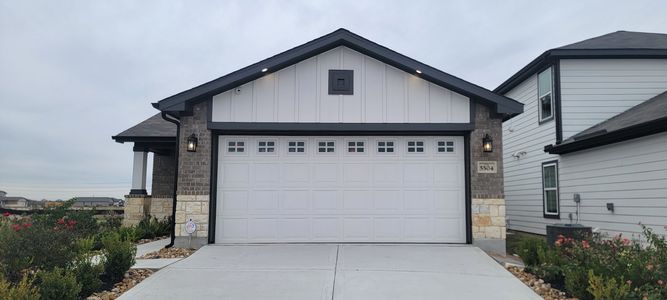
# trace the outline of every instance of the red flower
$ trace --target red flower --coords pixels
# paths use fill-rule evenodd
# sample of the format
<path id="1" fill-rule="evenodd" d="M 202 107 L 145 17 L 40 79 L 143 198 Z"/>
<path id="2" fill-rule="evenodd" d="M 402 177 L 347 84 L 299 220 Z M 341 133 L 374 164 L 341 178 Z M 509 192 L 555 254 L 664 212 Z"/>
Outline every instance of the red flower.
<path id="1" fill-rule="evenodd" d="M 657 281 L 658 285 L 662 285 L 665 283 L 661 280 L 659 280 Z"/>
<path id="2" fill-rule="evenodd" d="M 590 248 L 590 246 L 588 242 L 589 241 L 583 240 L 582 242 L 582 246 L 585 250 L 586 249 Z"/>
<path id="3" fill-rule="evenodd" d="M 23 226 L 25 228 L 29 228 L 33 225 L 30 223 L 24 223 Z"/>
<path id="4" fill-rule="evenodd" d="M 7 212 L 4 212 L 3 215 L 4 217 L 8 217 L 11 216 L 11 213 Z"/>
<path id="5" fill-rule="evenodd" d="M 562 242 L 560 239 L 556 241 L 555 242 L 556 247 L 557 246 L 561 246 Z"/>
<path id="6" fill-rule="evenodd" d="M 21 226 L 17 224 L 13 224 L 15 225 L 12 225 L 12 229 L 18 232 L 19 231 L 21 230 Z"/>
<path id="7" fill-rule="evenodd" d="M 68 223 L 69 226 L 73 226 L 77 224 L 78 223 L 74 220 L 69 220 Z"/>
<path id="8" fill-rule="evenodd" d="M 59 225 L 65 224 L 65 222 L 63 218 L 59 219 L 58 218 L 57 224 L 61 224 Z"/>
<path id="9" fill-rule="evenodd" d="M 630 244 L 630 240 L 626 238 L 624 238 L 622 242 L 624 246 L 625 245 L 626 246 Z"/>

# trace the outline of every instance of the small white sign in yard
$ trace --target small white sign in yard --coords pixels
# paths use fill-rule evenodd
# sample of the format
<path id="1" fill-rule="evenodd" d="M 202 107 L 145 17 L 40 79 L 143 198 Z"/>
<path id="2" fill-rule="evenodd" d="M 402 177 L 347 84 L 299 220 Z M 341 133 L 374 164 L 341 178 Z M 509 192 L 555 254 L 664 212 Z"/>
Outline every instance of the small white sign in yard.
<path id="1" fill-rule="evenodd" d="M 186 222 L 185 227 L 186 233 L 190 234 L 191 236 L 197 230 L 197 226 L 195 222 L 191 219 L 190 220 Z"/>

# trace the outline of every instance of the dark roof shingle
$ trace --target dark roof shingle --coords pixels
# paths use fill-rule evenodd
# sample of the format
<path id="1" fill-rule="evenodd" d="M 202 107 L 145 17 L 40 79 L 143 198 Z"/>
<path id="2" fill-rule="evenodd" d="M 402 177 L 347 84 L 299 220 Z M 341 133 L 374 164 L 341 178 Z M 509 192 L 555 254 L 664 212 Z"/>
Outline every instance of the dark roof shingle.
<path id="1" fill-rule="evenodd" d="M 667 49 L 667 34 L 639 32 L 623 31 L 617 31 L 615 32 L 592 38 L 557 48 L 555 49 Z"/>
<path id="2" fill-rule="evenodd" d="M 119 142 L 124 141 L 130 141 L 136 138 L 176 138 L 176 125 L 163 119 L 160 113 L 155 115 L 128 129 L 111 138 Z"/>

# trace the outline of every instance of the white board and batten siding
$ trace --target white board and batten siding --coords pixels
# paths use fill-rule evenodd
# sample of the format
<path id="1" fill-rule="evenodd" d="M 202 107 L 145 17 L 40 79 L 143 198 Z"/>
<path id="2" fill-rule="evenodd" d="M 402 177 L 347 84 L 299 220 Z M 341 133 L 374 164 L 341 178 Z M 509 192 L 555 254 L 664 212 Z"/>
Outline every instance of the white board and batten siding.
<path id="1" fill-rule="evenodd" d="M 224 92 L 213 97 L 212 114 L 212 122 L 226 122 L 351 123 L 470 123 L 470 102 L 469 98 L 434 84 L 355 51 L 341 46 L 280 70 L 270 70 L 267 75 L 234 89 Z M 329 69 L 341 69 L 354 70 L 353 95 L 328 95 L 328 73 Z"/>
<path id="2" fill-rule="evenodd" d="M 642 231 L 639 222 L 653 228 L 656 233 L 665 234 L 663 226 L 667 225 L 667 133 L 661 133 L 619 143 L 562 155 L 559 166 L 561 205 L 561 217 L 567 221 L 568 214 L 576 211 L 573 199 L 574 193 L 579 193 L 581 198 L 581 207 L 580 222 L 600 229 L 612 235 L 619 233 L 625 235 L 638 234 Z M 607 210 L 606 203 L 613 203 L 615 209 L 613 213 Z"/>
<path id="3" fill-rule="evenodd" d="M 543 162 L 557 160 L 559 156 L 549 154 L 544 152 L 544 145 L 553 144 L 556 140 L 554 119 L 539 125 L 538 115 L 537 76 L 533 75 L 504 95 L 525 104 L 523 113 L 503 123 L 503 153 L 506 211 L 508 229 L 544 234 L 546 224 L 553 223 L 553 219 L 543 219 L 542 181 L 541 167 Z M 525 152 L 519 160 L 512 155 Z"/>
<path id="4" fill-rule="evenodd" d="M 568 59 L 560 61 L 561 85 L 561 99 L 563 130 L 563 139 L 570 137 L 594 125 L 610 118 L 667 90 L 667 59 Z"/>

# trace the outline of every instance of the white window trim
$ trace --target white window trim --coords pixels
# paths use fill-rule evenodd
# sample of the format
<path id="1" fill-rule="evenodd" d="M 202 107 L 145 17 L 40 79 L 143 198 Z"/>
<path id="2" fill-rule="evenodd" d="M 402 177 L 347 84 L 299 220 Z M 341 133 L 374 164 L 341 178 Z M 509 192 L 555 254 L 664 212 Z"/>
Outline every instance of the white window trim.
<path id="1" fill-rule="evenodd" d="M 307 154 L 308 152 L 308 141 L 304 139 L 295 139 L 293 140 L 286 140 L 285 143 L 285 153 L 288 155 L 293 155 L 302 156 Z M 304 144 L 303 149 L 304 147 L 304 152 L 289 152 L 289 147 L 290 149 L 289 143 L 292 142 L 296 142 L 294 143 L 303 142 Z M 298 148 L 300 146 L 295 146 L 295 148 Z"/>
<path id="2" fill-rule="evenodd" d="M 399 147 L 400 143 L 397 139 L 377 139 L 374 143 L 374 150 L 376 154 L 381 155 L 388 155 L 386 156 L 394 155 L 398 155 L 399 151 Z M 393 152 L 382 152 L 378 151 L 379 146 L 378 143 L 380 142 L 393 142 L 393 146 L 390 146 L 393 148 Z M 385 144 L 384 148 L 386 149 L 388 146 Z"/>
<path id="3" fill-rule="evenodd" d="M 556 161 L 542 164 L 542 185 L 543 207 L 543 212 L 545 215 L 556 216 L 560 215 L 559 178 L 558 169 L 558 164 Z M 555 178 L 556 186 L 552 188 L 545 187 L 544 169 L 549 167 L 554 167 L 555 171 Z M 556 191 L 556 212 L 549 212 L 547 202 L 547 194 L 546 196 L 547 191 Z"/>
<path id="4" fill-rule="evenodd" d="M 367 154 L 369 150 L 368 146 L 369 144 L 368 140 L 362 139 L 349 139 L 344 141 L 344 153 L 347 155 L 351 155 L 358 156 L 367 155 Z M 356 152 L 356 148 L 359 148 L 356 145 L 357 142 L 363 142 L 363 152 Z M 349 144 L 350 142 L 354 142 L 355 144 L 354 149 L 355 147 L 355 152 L 349 152 L 349 148 L 350 148 Z"/>
<path id="5" fill-rule="evenodd" d="M 317 140 L 314 144 L 314 153 L 317 155 L 337 155 L 338 149 L 338 141 L 335 139 L 320 139 L 322 140 Z M 319 152 L 319 148 L 320 148 L 319 144 L 320 142 L 324 142 L 326 143 L 331 142 L 335 143 L 333 147 L 334 151 L 332 152 Z"/>
<path id="6" fill-rule="evenodd" d="M 256 141 L 256 145 L 255 152 L 259 155 L 277 155 L 279 151 L 279 143 L 277 140 L 273 139 L 257 139 Z M 259 143 L 261 142 L 273 142 L 274 144 L 272 147 L 274 151 L 272 152 L 260 152 L 259 149 L 261 147 L 267 148 L 271 146 L 260 146 Z"/>
<path id="7" fill-rule="evenodd" d="M 538 117 L 539 123 L 541 123 L 554 119 L 555 113 L 554 80 L 554 76 L 553 67 L 550 67 L 542 71 L 537 74 L 537 101 Z M 540 74 L 543 74 L 545 72 L 550 72 L 551 84 L 551 88 L 549 92 L 540 95 L 539 87 L 540 82 L 539 80 Z M 542 115 L 542 107 L 541 98 L 547 95 L 550 95 L 551 109 L 551 115 L 545 118 Z"/>
<path id="8" fill-rule="evenodd" d="M 225 154 L 229 155 L 246 156 L 248 155 L 249 151 L 249 146 L 248 141 L 247 139 L 239 138 L 240 139 L 234 138 L 224 139 Z M 243 149 L 245 150 L 242 152 L 230 152 L 229 149 L 229 142 L 243 142 L 244 144 Z"/>
<path id="9" fill-rule="evenodd" d="M 456 147 L 457 149 L 457 144 L 455 140 L 449 139 L 438 139 L 440 140 L 435 140 L 435 153 L 441 155 L 452 154 L 456 154 L 457 152 Z M 449 146 L 447 146 L 447 142 L 451 142 L 452 144 L 453 151 L 451 152 L 447 152 L 446 149 L 449 148 Z M 444 152 L 440 152 L 438 149 L 442 147 L 445 148 L 445 150 Z M 446 144 L 443 146 L 439 146 L 438 143 L 440 142 L 444 142 Z"/>

